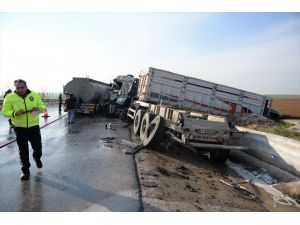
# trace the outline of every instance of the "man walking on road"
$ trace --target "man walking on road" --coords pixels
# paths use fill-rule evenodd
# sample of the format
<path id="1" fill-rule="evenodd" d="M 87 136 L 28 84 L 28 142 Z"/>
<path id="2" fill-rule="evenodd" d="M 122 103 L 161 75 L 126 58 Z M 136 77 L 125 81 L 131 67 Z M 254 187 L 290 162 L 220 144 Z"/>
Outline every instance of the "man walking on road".
<path id="1" fill-rule="evenodd" d="M 61 112 L 62 102 L 62 96 L 60 93 L 59 95 L 58 101 L 59 105 L 59 112 Z"/>
<path id="2" fill-rule="evenodd" d="M 71 95 L 66 99 L 65 103 L 66 107 L 66 109 L 68 112 L 68 122 L 69 124 L 73 124 L 74 123 L 75 113 L 76 104 L 77 100 L 75 96 L 73 94 L 69 94 Z"/>
<path id="3" fill-rule="evenodd" d="M 19 153 L 21 164 L 21 169 L 23 173 L 21 176 L 21 180 L 28 180 L 30 176 L 30 171 L 29 169 L 31 165 L 29 159 L 29 154 L 28 141 L 30 142 L 33 150 L 33 157 L 35 161 L 38 168 L 42 168 L 43 165 L 41 160 L 42 152 L 42 146 L 40 130 L 39 123 L 39 113 L 45 110 L 46 106 L 38 93 L 29 90 L 25 81 L 20 79 L 15 81 L 15 85 L 16 91 L 7 96 L 6 97 L 3 104 L 2 115 L 6 117 L 10 117 L 15 127 L 14 128 L 16 136 L 16 140 L 19 148 Z"/>
<path id="4" fill-rule="evenodd" d="M 12 93 L 11 89 L 8 89 L 5 93 L 3 97 L 4 100 L 6 96 Z M 8 121 L 11 129 L 12 128 L 15 126 L 13 126 L 11 118 L 8 119 Z"/>

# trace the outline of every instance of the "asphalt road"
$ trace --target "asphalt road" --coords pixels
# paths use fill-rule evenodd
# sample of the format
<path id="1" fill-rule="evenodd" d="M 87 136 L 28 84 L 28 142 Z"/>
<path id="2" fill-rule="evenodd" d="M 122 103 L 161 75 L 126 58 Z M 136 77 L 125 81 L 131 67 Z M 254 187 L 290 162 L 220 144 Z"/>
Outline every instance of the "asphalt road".
<path id="1" fill-rule="evenodd" d="M 110 119 L 99 117 L 77 117 L 74 125 L 68 125 L 66 116 L 41 129 L 43 148 L 43 155 L 42 159 L 44 167 L 38 170 L 30 154 L 31 166 L 31 176 L 29 181 L 21 181 L 19 177 L 21 173 L 16 142 L 0 149 L 0 211 L 52 211 L 57 212 L 72 211 L 76 212 L 81 211 L 139 211 L 138 187 L 135 177 L 134 164 L 132 156 L 126 155 L 118 148 L 111 146 L 107 146 L 98 140 L 107 137 L 117 137 L 122 139 L 129 140 L 129 133 L 128 129 L 119 124 L 116 129 L 106 129 L 105 125 Z M 1 118 L 0 122 L 1 132 L 7 128 L 7 122 L 5 118 Z M 7 139 L 8 135 L 1 133 L 1 140 Z M 54 111 L 49 110 L 49 114 L 54 117 L 55 108 Z"/>

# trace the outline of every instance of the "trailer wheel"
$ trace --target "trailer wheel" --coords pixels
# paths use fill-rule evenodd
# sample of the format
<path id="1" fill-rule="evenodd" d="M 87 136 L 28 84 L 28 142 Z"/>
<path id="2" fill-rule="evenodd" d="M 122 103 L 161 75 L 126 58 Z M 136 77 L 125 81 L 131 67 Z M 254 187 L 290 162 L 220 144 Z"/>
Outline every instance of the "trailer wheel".
<path id="1" fill-rule="evenodd" d="M 149 124 L 146 128 L 145 131 L 144 137 L 142 142 L 144 146 L 149 147 L 151 147 L 161 143 L 164 137 L 165 128 L 163 122 L 163 118 L 159 116 L 156 116 Z"/>
<path id="2" fill-rule="evenodd" d="M 215 162 L 221 162 L 225 161 L 228 157 L 230 152 L 230 150 L 226 150 L 214 149 L 216 150 L 211 150 L 209 153 L 209 160 Z"/>
<path id="3" fill-rule="evenodd" d="M 140 129 L 140 140 L 142 140 L 143 142 L 145 133 L 147 127 L 152 120 L 156 117 L 156 114 L 150 112 L 146 112 L 148 113 L 145 113 L 141 122 Z"/>
<path id="4" fill-rule="evenodd" d="M 140 127 L 141 121 L 146 111 L 142 109 L 138 109 L 138 110 L 135 115 L 134 119 L 133 128 L 133 133 L 136 135 L 138 135 L 140 131 Z"/>

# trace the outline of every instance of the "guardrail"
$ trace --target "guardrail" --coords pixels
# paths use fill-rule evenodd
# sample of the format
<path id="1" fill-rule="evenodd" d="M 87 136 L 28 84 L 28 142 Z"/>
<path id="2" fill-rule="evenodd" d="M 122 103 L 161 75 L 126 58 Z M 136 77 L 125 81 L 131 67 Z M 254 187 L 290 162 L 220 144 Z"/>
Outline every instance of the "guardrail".
<path id="1" fill-rule="evenodd" d="M 59 103 L 57 99 L 43 99 L 44 103 L 47 105 L 53 105 L 51 106 L 55 105 L 59 105 L 57 104 Z"/>

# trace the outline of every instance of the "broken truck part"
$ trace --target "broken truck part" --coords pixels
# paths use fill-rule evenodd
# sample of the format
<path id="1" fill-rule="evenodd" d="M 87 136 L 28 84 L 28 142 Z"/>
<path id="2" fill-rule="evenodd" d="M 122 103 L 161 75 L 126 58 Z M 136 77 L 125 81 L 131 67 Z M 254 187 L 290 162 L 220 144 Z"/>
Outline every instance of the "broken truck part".
<path id="1" fill-rule="evenodd" d="M 128 110 L 127 116 L 133 120 L 133 133 L 140 136 L 142 143 L 145 147 L 151 147 L 163 142 L 167 134 L 174 140 L 188 147 L 208 151 L 210 160 L 217 161 L 223 161 L 227 159 L 230 150 L 248 150 L 243 146 L 238 146 L 232 145 L 232 137 L 234 126 L 228 122 L 226 118 L 209 116 L 198 111 L 213 113 L 224 116 L 234 113 L 241 113 L 243 107 L 238 107 L 238 103 L 234 108 L 234 112 L 231 104 L 220 104 L 220 98 L 213 103 L 210 98 L 214 95 L 214 99 L 220 95 L 215 84 L 210 93 L 207 90 L 209 86 L 208 83 L 212 83 L 154 68 L 150 68 L 146 71 L 141 71 L 137 95 L 138 101 L 134 102 Z M 267 98 L 261 98 L 259 104 L 266 105 Z M 251 110 L 263 113 L 263 108 L 256 107 Z M 198 104 L 201 100 L 206 101 L 212 105 Z M 191 81 L 196 85 L 191 88 Z M 202 88 L 204 84 L 208 87 L 206 89 Z M 186 101 L 191 98 L 193 101 Z M 217 104 L 219 108 L 216 108 Z"/>
<path id="2" fill-rule="evenodd" d="M 198 116 L 194 113 L 192 114 L 186 111 L 172 108 L 165 106 L 142 102 L 137 101 L 135 107 L 131 107 L 128 112 L 128 116 L 133 119 L 133 133 L 140 136 L 143 146 L 152 147 L 161 143 L 165 140 L 167 134 L 174 140 L 184 145 L 198 149 L 204 149 L 208 151 L 210 156 L 210 159 L 214 161 L 222 161 L 227 159 L 230 150 L 246 150 L 245 146 L 239 146 L 231 145 L 231 140 L 233 131 L 229 126 L 226 120 L 222 122 L 218 121 L 209 120 L 209 117 L 198 114 Z"/>
<path id="3" fill-rule="evenodd" d="M 132 103 L 134 98 L 136 98 L 137 94 L 138 83 L 138 79 L 133 77 L 134 76 L 129 74 L 127 75 L 120 75 L 115 78 L 111 83 L 111 92 L 109 101 L 108 114 L 111 115 L 115 115 L 113 116 L 118 117 L 121 119 L 125 119 L 129 107 Z"/>

